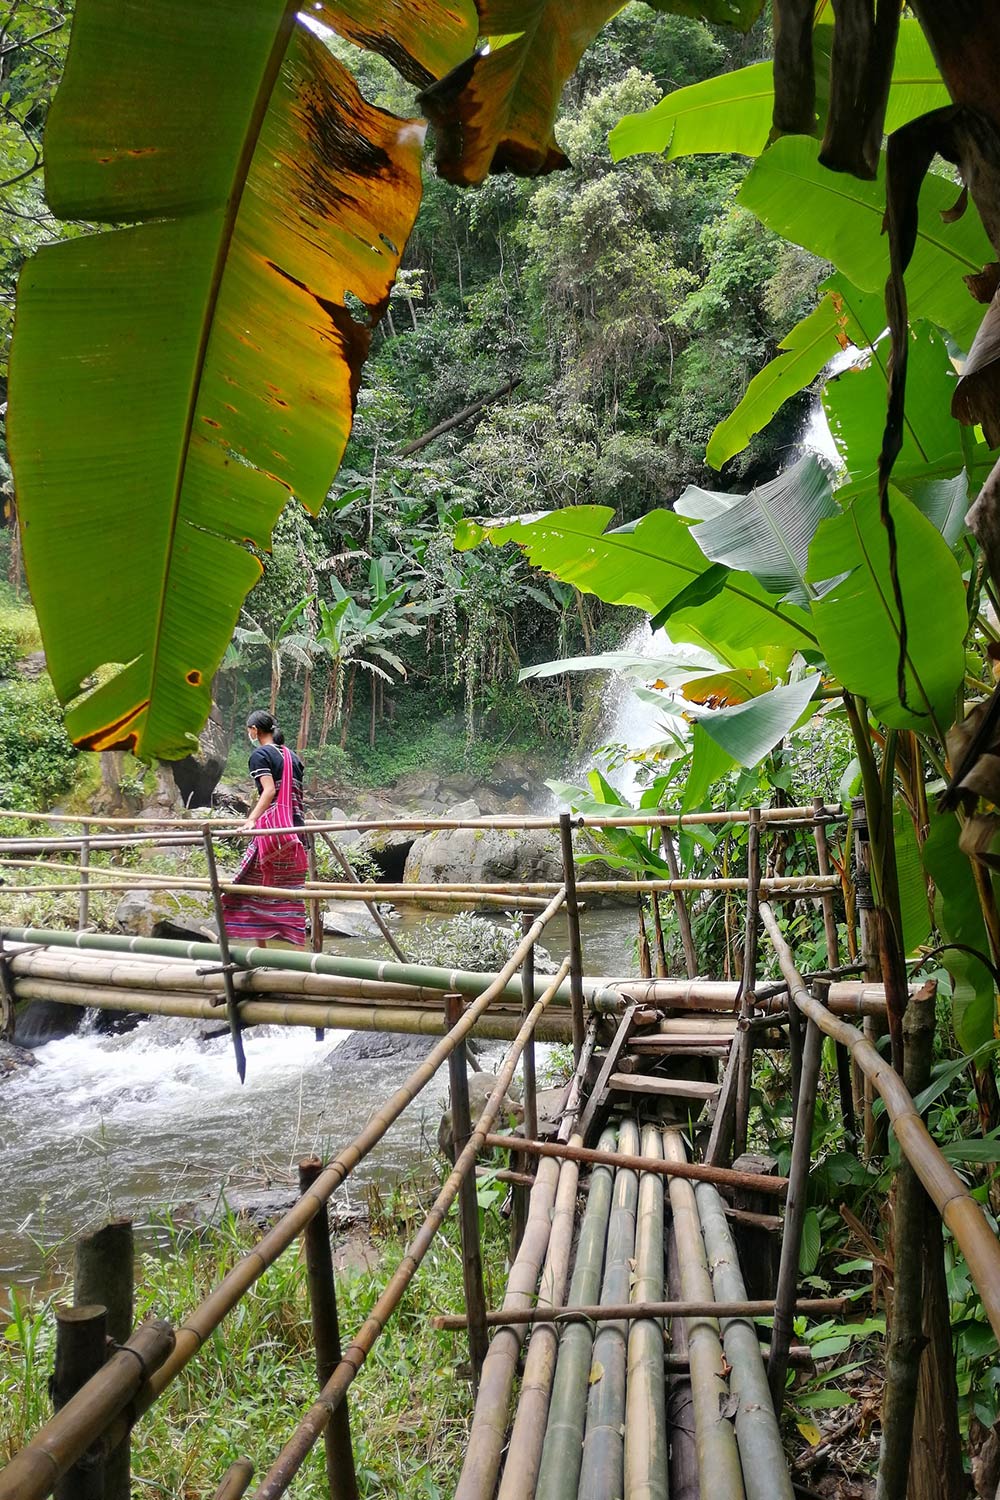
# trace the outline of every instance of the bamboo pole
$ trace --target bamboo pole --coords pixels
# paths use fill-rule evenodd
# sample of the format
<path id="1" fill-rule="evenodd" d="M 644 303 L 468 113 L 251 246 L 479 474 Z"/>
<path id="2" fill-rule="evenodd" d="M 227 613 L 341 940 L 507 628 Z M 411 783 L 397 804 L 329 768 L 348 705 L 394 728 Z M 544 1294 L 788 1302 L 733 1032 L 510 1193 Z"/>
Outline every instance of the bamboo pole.
<path id="1" fill-rule="evenodd" d="M 544 1500 L 577 1500 L 587 1404 L 588 1380 L 592 1366 L 593 1330 L 586 1322 L 576 1322 L 566 1327 L 561 1335 L 536 1492 Z M 589 1192 L 578 1244 L 569 1295 L 571 1305 L 595 1301 L 599 1293 L 614 1183 L 613 1169 L 606 1165 L 597 1165 L 591 1174 Z M 601 1136 L 602 1156 L 613 1158 L 616 1132 L 610 1129 Z"/>
<path id="2" fill-rule="evenodd" d="M 579 1490 L 580 1500 L 602 1500 L 622 1494 L 624 1483 L 624 1432 L 625 1428 L 628 1328 L 625 1320 L 603 1316 L 596 1332 L 593 1350 L 594 1367 L 600 1367 L 600 1378 L 590 1381 Z M 605 1314 L 629 1299 L 630 1266 L 634 1264 L 638 1176 L 633 1170 L 622 1167 L 616 1170 L 601 1292 L 601 1306 Z M 624 1119 L 619 1130 L 619 1145 L 625 1155 L 639 1156 L 640 1138 L 633 1119 Z"/>
<path id="3" fill-rule="evenodd" d="M 255 1500 L 273 1500 L 285 1492 L 370 1352 L 429 1248 L 455 1198 L 465 1175 L 475 1170 L 476 1157 L 499 1112 L 526 1041 L 557 987 L 554 980 L 549 991 L 536 1002 L 498 1071 L 496 1084 L 469 1140 L 395 1272 L 316 1401 L 307 1412 L 255 1491 Z M 512 1269 L 510 1286 L 520 1263 L 526 1266 L 535 1253 L 537 1257 L 529 1296 L 534 1294 L 540 1260 L 548 1237 L 554 1183 L 544 1182 L 541 1168 L 532 1194 L 528 1226 L 519 1256 Z M 502 1334 L 492 1342 L 482 1376 L 480 1402 L 492 1386 L 491 1359 L 504 1342 Z M 537 936 L 534 925 L 529 936 L 533 943 Z M 453 1038 L 464 1022 L 452 1029 Z"/>
<path id="4" fill-rule="evenodd" d="M 688 1323 L 687 1336 L 700 1485 L 703 1496 L 743 1500 L 744 1488 L 734 1429 L 722 1414 L 728 1391 L 720 1372 L 724 1367 L 716 1313 L 708 1313 Z M 692 1183 L 675 1176 L 669 1182 L 669 1197 L 677 1243 L 682 1295 L 693 1303 L 710 1304 L 714 1301 Z M 664 1158 L 676 1164 L 687 1159 L 684 1144 L 677 1130 L 663 1131 Z"/>
<path id="5" fill-rule="evenodd" d="M 365 903 L 369 912 L 394 956 L 401 963 L 407 963 L 406 956 L 385 922 L 374 900 Z M 326 832 L 321 835 L 341 867 L 345 875 L 353 884 L 360 885 L 360 880 L 340 846 Z"/>
<path id="6" fill-rule="evenodd" d="M 685 960 L 685 965 L 689 979 L 694 979 L 698 972 L 698 958 L 685 894 L 675 888 L 673 895 L 675 909 Z M 664 827 L 660 832 L 661 849 L 666 860 L 672 881 L 680 879 L 680 870 L 673 838 L 670 830 Z"/>
<path id="7" fill-rule="evenodd" d="M 730 1386 L 739 1403 L 735 1419 L 736 1436 L 747 1500 L 793 1500 L 793 1491 L 778 1426 L 769 1395 L 769 1388 L 756 1329 L 749 1320 L 724 1316 L 721 1321 L 725 1357 L 731 1369 Z M 738 1257 L 726 1220 L 725 1206 L 715 1187 L 702 1183 L 694 1190 L 714 1292 L 719 1303 L 744 1301 L 747 1295 Z"/>
<path id="8" fill-rule="evenodd" d="M 468 1329 L 469 1353 L 473 1396 L 478 1395 L 480 1376 L 489 1345 L 485 1324 L 486 1300 L 484 1286 L 478 1203 L 475 1172 L 465 1174 L 459 1189 L 459 1218 L 464 1294 L 469 1316 Z M 456 1161 L 472 1135 L 466 1048 L 462 1040 L 448 1059 L 454 1157 Z M 449 1029 L 457 1025 L 462 1016 L 463 1002 L 460 994 L 445 995 L 446 1018 Z"/>
<path id="9" fill-rule="evenodd" d="M 71 1307 L 57 1306 L 55 1310 L 57 1336 L 54 1368 L 51 1389 L 54 1410 L 57 1415 L 104 1365 L 107 1345 L 106 1308 L 99 1304 L 78 1304 Z M 105 1500 L 105 1469 L 104 1454 L 99 1444 L 100 1433 L 92 1433 L 94 1442 L 56 1483 L 54 1490 L 56 1500 Z"/>
<path id="10" fill-rule="evenodd" d="M 245 1493 L 252 1479 L 254 1471 L 252 1462 L 247 1459 L 238 1459 L 230 1467 L 216 1491 L 213 1500 L 239 1500 Z"/>
<path id="11" fill-rule="evenodd" d="M 244 1029 L 257 1025 L 285 1025 L 316 1028 L 396 1032 L 409 1035 L 440 1036 L 447 1033 L 443 1009 L 426 1006 L 404 1008 L 325 1003 L 308 999 L 296 1003 L 277 1000 L 244 1000 L 239 1008 Z M 17 982 L 17 995 L 19 1000 L 46 999 L 77 1006 L 151 1015 L 170 1015 L 192 1020 L 219 1021 L 218 1007 L 208 995 L 173 992 L 161 995 L 108 987 L 25 979 Z M 510 1041 L 516 1036 L 519 1023 L 517 1013 L 489 1011 L 478 1018 L 473 1029 L 477 1038 Z M 542 1016 L 536 1034 L 548 1041 L 571 1042 L 571 1026 L 567 1013 Z"/>
<path id="12" fill-rule="evenodd" d="M 672 1351 L 681 1368 L 667 1377 L 667 1417 L 670 1433 L 670 1491 L 672 1500 L 701 1500 L 690 1375 L 687 1321 L 682 1318 L 673 1320 L 669 1336 Z M 669 1296 L 680 1296 L 680 1263 L 676 1232 L 671 1221 L 667 1239 L 667 1267 Z"/>
<path id="13" fill-rule="evenodd" d="M 842 1041 L 883 1100 L 902 1152 L 910 1162 L 962 1252 L 995 1334 L 1000 1338 L 1000 1245 L 981 1209 L 928 1134 L 902 1079 L 869 1041 L 853 1027 L 833 1016 L 807 991 L 794 965 L 793 957 L 767 902 L 761 904 L 761 915 L 795 1003 L 824 1033 Z"/>
<path id="14" fill-rule="evenodd" d="M 760 840 L 760 808 L 751 808 L 747 839 L 747 902 L 739 1008 L 741 1019 L 747 1023 L 753 1010 L 756 982 L 758 918 L 758 907 L 761 877 L 759 850 Z M 753 1038 L 747 1034 L 742 1046 L 737 1049 L 733 1152 L 738 1156 L 746 1152 L 753 1057 Z"/>
<path id="15" fill-rule="evenodd" d="M 89 896 L 88 875 L 90 860 L 90 854 L 89 823 L 85 819 L 82 824 L 83 834 L 80 845 L 80 855 L 79 859 L 80 881 L 78 916 L 78 926 L 81 931 L 85 929 L 89 922 Z"/>
<path id="16" fill-rule="evenodd" d="M 340 1332 L 327 1206 L 324 1202 L 304 1230 L 303 1239 L 308 1279 L 317 1377 L 321 1389 L 341 1360 Z M 327 1486 L 331 1500 L 358 1500 L 359 1493 L 355 1470 L 348 1405 L 346 1397 L 334 1414 L 324 1434 Z M 300 1195 L 305 1195 L 323 1172 L 322 1162 L 316 1157 L 299 1162 L 298 1175 Z"/>
<path id="17" fill-rule="evenodd" d="M 329 954 L 309 954 L 294 950 L 270 949 L 237 944 L 230 945 L 232 958 L 244 969 L 256 968 L 413 984 L 443 991 L 454 991 L 469 996 L 479 996 L 488 985 L 492 989 L 496 974 L 355 958 Z M 184 958 L 218 965 L 222 954 L 217 944 L 194 941 L 133 937 L 125 935 L 1 926 L 0 933 L 5 940 L 35 945 L 82 949 L 92 952 L 108 952 Z M 585 994 L 593 1007 L 617 1009 L 621 1000 L 602 978 L 585 980 Z M 521 1001 L 521 977 L 514 977 L 517 966 L 509 963 L 503 967 L 504 983 L 491 997 Z M 561 890 L 538 916 L 543 928 L 561 904 Z M 536 998 L 546 990 L 549 976 L 536 976 Z M 569 987 L 566 983 L 556 998 L 561 1003 L 569 999 Z"/>
<path id="18" fill-rule="evenodd" d="M 562 813 L 559 820 L 561 853 L 563 866 L 563 883 L 566 894 L 566 908 L 570 962 L 570 1001 L 573 1020 L 573 1038 L 574 1062 L 578 1064 L 583 1046 L 585 1025 L 584 1008 L 582 949 L 578 908 L 571 815 Z M 630 882 L 613 882 L 627 888 Z"/>
<path id="19" fill-rule="evenodd" d="M 405 830 L 412 831 L 467 828 L 532 829 L 558 829 L 558 817 L 501 815 L 467 819 L 432 817 L 401 819 L 365 819 L 313 820 L 293 828 L 270 830 L 277 833 Z M 574 815 L 574 825 L 578 827 L 668 827 L 742 824 L 748 822 L 748 813 L 742 810 L 718 810 L 684 814 L 647 812 L 642 814 Z M 218 830 L 227 829 L 234 835 L 240 833 L 242 822 L 232 817 L 207 818 L 175 817 L 98 817 L 87 814 L 90 824 L 97 827 L 130 828 L 185 829 L 206 824 Z M 812 806 L 762 808 L 762 822 L 811 824 L 816 817 Z M 82 821 L 62 813 L 30 812 L 18 809 L 0 809 L 0 819 L 70 824 Z M 826 822 L 843 822 L 846 815 L 839 804 L 828 806 L 825 811 Z"/>
<path id="20" fill-rule="evenodd" d="M 109 1223 L 94 1233 L 77 1240 L 74 1253 L 74 1301 L 76 1305 L 101 1304 L 106 1310 L 106 1334 L 118 1346 L 124 1345 L 132 1333 L 134 1314 L 134 1242 L 132 1220 L 123 1219 Z M 130 1441 L 127 1436 L 118 1446 L 107 1453 L 104 1462 L 104 1489 L 101 1500 L 128 1500 L 131 1494 Z"/>
<path id="21" fill-rule="evenodd" d="M 673 1009 L 693 1009 L 699 1011 L 735 1012 L 738 1004 L 738 985 L 734 982 L 701 980 L 696 982 L 620 979 L 613 981 L 625 997 L 643 1004 Z M 831 984 L 829 1007 L 834 1014 L 885 1015 L 886 1007 L 884 986 L 863 981 L 835 981 Z M 786 986 L 782 983 L 759 987 L 756 997 L 756 1008 L 761 1011 L 780 1011 L 786 1007 Z M 910 985 L 911 996 L 920 985 Z"/>
<path id="22" fill-rule="evenodd" d="M 523 1080 L 525 1133 L 533 1139 L 538 1136 L 536 1074 L 534 1040 L 533 1036 L 525 1046 L 522 1064 Z M 522 1015 L 526 1015 L 531 1006 L 534 995 L 534 948 L 529 946 L 522 967 Z M 530 925 L 527 916 L 522 913 L 522 937 Z"/>
<path id="23" fill-rule="evenodd" d="M 534 1308 L 508 1310 L 503 1308 L 487 1311 L 486 1322 L 489 1328 L 522 1327 L 552 1321 L 562 1325 L 571 1325 L 581 1322 L 600 1324 L 610 1321 L 629 1321 L 646 1319 L 723 1317 L 769 1319 L 774 1315 L 776 1299 L 750 1299 L 725 1302 L 706 1296 L 645 1302 L 595 1303 L 580 1305 L 572 1303 L 557 1311 Z M 828 1316 L 842 1315 L 850 1304 L 845 1297 L 801 1298 L 794 1303 L 795 1311 L 805 1314 Z M 432 1317 L 430 1326 L 442 1331 L 460 1332 L 468 1328 L 467 1314 L 439 1314 Z"/>
<path id="24" fill-rule="evenodd" d="M 238 1075 L 241 1085 L 245 1082 L 246 1070 L 246 1059 L 241 1034 L 241 1021 L 236 991 L 233 978 L 234 966 L 230 952 L 220 885 L 216 865 L 211 833 L 207 828 L 204 833 L 204 848 L 218 930 L 218 940 L 222 961 L 222 969 L 226 1000 L 227 1015 Z"/>
<path id="25" fill-rule="evenodd" d="M 498 1500 L 532 1500 L 536 1493 L 552 1385 L 555 1373 L 559 1335 L 554 1322 L 535 1324 L 529 1342 L 512 1432 L 498 1492 Z M 575 1223 L 579 1168 L 575 1162 L 563 1162 L 560 1167 L 548 1247 L 539 1288 L 538 1308 L 558 1309 L 564 1306 Z M 583 1143 L 578 1134 L 571 1139 Z"/>
<path id="26" fill-rule="evenodd" d="M 808 1017 L 802 1056 L 800 1087 L 793 1128 L 791 1161 L 779 1266 L 776 1303 L 768 1368 L 768 1381 L 775 1411 L 780 1415 L 784 1400 L 788 1350 L 792 1336 L 802 1232 L 806 1211 L 813 1128 L 822 1052 L 822 1034 L 814 1020 Z"/>
<path id="27" fill-rule="evenodd" d="M 855 1114 L 850 1056 L 842 1044 L 834 1043 L 839 1091 L 846 1143 L 849 1150 L 854 1150 L 857 1143 L 857 1124 Z M 832 890 L 821 897 L 828 966 L 832 972 L 839 967 L 839 943 L 834 896 Z M 832 873 L 826 829 L 822 816 L 822 800 L 817 798 L 814 802 L 818 817 L 813 830 L 818 872 L 824 876 Z"/>
<path id="28" fill-rule="evenodd" d="M 162 1366 L 174 1342 L 170 1324 L 153 1320 L 140 1325 L 127 1342 L 49 1422 L 45 1424 L 0 1473 L 0 1500 L 44 1500 L 97 1438 L 101 1436 L 137 1396 L 138 1391 L 148 1387 L 148 1376 Z"/>
<path id="29" fill-rule="evenodd" d="M 505 893 L 486 892 L 477 889 L 429 888 L 422 890 L 402 889 L 386 892 L 377 887 L 361 889 L 323 884 L 315 886 L 307 884 L 296 888 L 260 886 L 252 887 L 255 895 L 305 900 L 316 897 L 368 903 L 370 893 L 378 888 L 381 898 L 396 904 L 408 900 L 417 905 L 439 905 L 493 907 L 507 909 L 513 905 L 536 911 L 544 908 L 544 897 L 512 891 Z M 125 880 L 119 872 L 116 878 L 89 882 L 89 891 L 105 894 L 151 890 L 173 893 L 193 892 L 212 893 L 210 884 L 197 878 L 171 877 L 139 874 Z M 73 894 L 78 888 L 72 882 L 50 883 L 32 883 L 4 885 L 0 898 L 36 894 Z M 245 894 L 247 888 L 228 881 L 219 881 L 220 892 L 228 894 Z"/>
<path id="30" fill-rule="evenodd" d="M 788 1187 L 788 1179 L 742 1172 L 706 1164 L 689 1162 L 685 1157 L 668 1157 L 661 1162 L 635 1155 L 628 1156 L 621 1153 L 548 1142 L 530 1141 L 519 1136 L 489 1134 L 484 1144 L 489 1148 L 515 1150 L 546 1158 L 563 1159 L 602 1165 L 618 1166 L 696 1181 L 708 1181 L 720 1186 L 741 1188 L 783 1197 Z"/>
<path id="31" fill-rule="evenodd" d="M 660 1320 L 635 1320 L 629 1326 L 625 1419 L 624 1500 L 668 1500 L 668 1442 L 666 1420 L 666 1391 L 664 1379 L 664 1330 Z M 635 1278 L 630 1298 L 639 1305 L 664 1299 L 664 1184 L 661 1176 L 643 1171 L 639 1178 L 635 1251 Z M 658 1129 L 648 1125 L 643 1130 L 641 1156 L 662 1159 L 662 1141 Z"/>

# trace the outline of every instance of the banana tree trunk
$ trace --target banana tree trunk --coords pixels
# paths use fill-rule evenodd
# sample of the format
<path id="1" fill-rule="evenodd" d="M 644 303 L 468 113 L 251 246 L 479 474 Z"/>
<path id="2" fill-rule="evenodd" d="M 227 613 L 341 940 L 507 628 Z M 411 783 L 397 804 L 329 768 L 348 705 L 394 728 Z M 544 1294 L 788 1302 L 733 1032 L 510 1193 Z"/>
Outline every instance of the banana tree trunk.
<path id="1" fill-rule="evenodd" d="M 271 654 L 271 681 L 269 711 L 272 717 L 276 716 L 277 706 L 281 680 L 280 656 L 275 649 Z"/>
<path id="2" fill-rule="evenodd" d="M 310 663 L 305 669 L 303 687 L 303 699 L 297 738 L 297 749 L 300 753 L 304 751 L 308 742 L 310 726 L 312 703 L 312 667 Z"/>
<path id="3" fill-rule="evenodd" d="M 340 744 L 342 749 L 346 747 L 349 726 L 353 705 L 354 691 L 357 668 L 352 666 L 349 678 L 347 692 L 347 698 L 341 731 Z"/>

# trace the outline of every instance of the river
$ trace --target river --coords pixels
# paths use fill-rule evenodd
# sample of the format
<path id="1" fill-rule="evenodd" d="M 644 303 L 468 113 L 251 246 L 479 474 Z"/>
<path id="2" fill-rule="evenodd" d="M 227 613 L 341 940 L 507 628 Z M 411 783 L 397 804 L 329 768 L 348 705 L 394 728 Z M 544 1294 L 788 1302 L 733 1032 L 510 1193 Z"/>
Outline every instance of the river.
<path id="1" fill-rule="evenodd" d="M 303 1155 L 332 1155 L 360 1130 L 375 1106 L 413 1066 L 409 1060 L 367 1061 L 358 1068 L 332 1068 L 330 1055 L 348 1033 L 329 1031 L 321 1042 L 305 1028 L 259 1028 L 246 1032 L 247 1079 L 239 1085 L 228 1037 L 199 1041 L 188 1023 L 152 1017 L 122 1036 L 100 1035 L 92 1028 L 36 1049 L 37 1066 L 14 1076 L 3 1087 L 0 1115 L 0 1180 L 4 1185 L 4 1211 L 0 1229 L 0 1296 L 9 1285 L 37 1283 L 52 1265 L 66 1264 L 73 1236 L 115 1217 L 133 1217 L 146 1245 L 161 1240 L 164 1210 L 189 1219 L 193 1201 L 212 1202 L 231 1184 L 288 1182 Z M 364 1206 L 367 1183 L 389 1181 L 426 1160 L 435 1138 L 448 1079 L 444 1068 L 334 1198 L 336 1208 Z M 584 966 L 588 973 L 621 974 L 632 972 L 633 913 L 610 908 L 583 913 Z M 366 957 L 384 952 L 374 938 L 330 940 L 328 950 Z M 556 956 L 565 952 L 565 918 L 551 923 L 544 944 Z M 483 1066 L 495 1065 L 505 1049 L 500 1043 L 484 1051 Z M 399 922 L 403 944 L 408 921 L 424 920 L 427 914 Z M 540 1066 L 551 1049 L 539 1047 Z"/>

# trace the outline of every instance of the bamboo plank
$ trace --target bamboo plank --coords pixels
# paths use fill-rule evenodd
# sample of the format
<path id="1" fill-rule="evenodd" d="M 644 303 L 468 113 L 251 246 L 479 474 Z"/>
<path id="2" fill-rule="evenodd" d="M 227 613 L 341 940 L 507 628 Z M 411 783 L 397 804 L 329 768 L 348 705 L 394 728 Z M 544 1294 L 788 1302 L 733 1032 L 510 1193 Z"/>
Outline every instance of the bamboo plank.
<path id="1" fill-rule="evenodd" d="M 486 1315 L 487 1327 L 513 1327 L 552 1322 L 563 1323 L 581 1322 L 630 1321 L 641 1319 L 694 1318 L 748 1318 L 760 1320 L 773 1318 L 776 1299 L 753 1299 L 719 1300 L 706 1296 L 659 1301 L 569 1305 L 558 1310 L 534 1307 L 490 1310 Z M 848 1298 L 799 1298 L 794 1304 L 796 1312 L 817 1317 L 835 1317 L 843 1314 L 850 1306 Z M 467 1314 L 438 1314 L 430 1318 L 432 1328 L 445 1331 L 463 1331 L 468 1325 Z"/>
<path id="2" fill-rule="evenodd" d="M 706 1101 L 714 1098 L 719 1094 L 721 1085 L 694 1080 L 669 1079 L 645 1075 L 632 1075 L 621 1073 L 613 1073 L 609 1081 L 611 1089 L 621 1092 L 659 1097 Z"/>

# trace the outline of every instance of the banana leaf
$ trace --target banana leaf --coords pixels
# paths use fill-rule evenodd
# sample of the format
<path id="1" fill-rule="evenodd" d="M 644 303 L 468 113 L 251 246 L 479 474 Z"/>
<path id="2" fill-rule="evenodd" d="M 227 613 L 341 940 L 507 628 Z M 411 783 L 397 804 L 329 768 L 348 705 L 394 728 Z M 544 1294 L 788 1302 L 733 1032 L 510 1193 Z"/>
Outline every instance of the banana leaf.
<path id="1" fill-rule="evenodd" d="M 567 164 L 554 136 L 554 122 L 563 87 L 588 45 L 611 17 L 624 7 L 618 0 L 486 0 L 477 0 L 481 50 L 421 95 L 420 102 L 435 128 L 436 160 L 440 175 L 461 186 L 481 183 L 490 172 L 511 171 L 527 176 L 545 173 Z M 654 9 L 748 29 L 762 9 L 762 0 L 647 0 Z"/>
<path id="2" fill-rule="evenodd" d="M 22 272 L 11 366 L 10 435 L 28 574 L 53 680 L 75 743 L 94 750 L 126 746 L 145 758 L 185 756 L 210 707 L 211 681 L 260 566 L 247 544 L 267 549 L 273 523 L 290 496 L 318 512 L 347 443 L 362 362 L 387 299 L 419 203 L 422 122 L 397 119 L 365 103 L 350 76 L 287 2 L 78 0 L 67 64 L 46 131 L 46 186 L 50 207 L 61 217 L 129 227 L 44 247 Z M 453 65 L 471 44 L 458 26 L 435 43 L 437 65 Z M 392 33 L 401 12 L 386 1 L 366 8 L 371 29 Z M 322 16 L 348 33 L 351 20 L 332 2 Z"/>
<path id="3" fill-rule="evenodd" d="M 706 517 L 691 528 L 691 534 L 707 559 L 750 574 L 771 593 L 804 604 L 819 596 L 816 586 L 806 580 L 809 549 L 820 522 L 839 513 L 826 465 L 817 457 L 809 453 L 772 480 L 736 499 L 715 514 L 706 516 L 702 494 L 695 497 L 694 512 Z M 690 515 L 686 494 L 681 496 L 674 507 L 681 515 Z"/>

